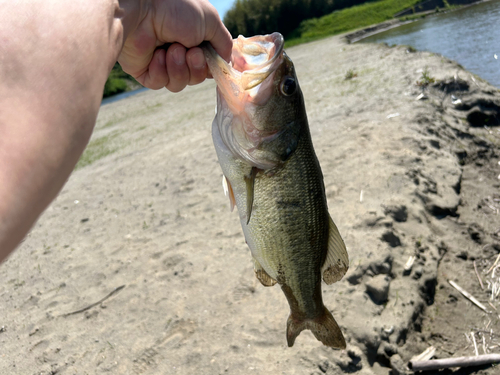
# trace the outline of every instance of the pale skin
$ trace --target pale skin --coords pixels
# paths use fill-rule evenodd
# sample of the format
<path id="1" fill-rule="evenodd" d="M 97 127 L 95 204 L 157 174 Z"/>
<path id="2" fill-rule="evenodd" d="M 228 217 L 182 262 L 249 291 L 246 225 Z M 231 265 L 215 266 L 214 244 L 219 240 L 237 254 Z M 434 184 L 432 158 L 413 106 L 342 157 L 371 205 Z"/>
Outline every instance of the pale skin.
<path id="1" fill-rule="evenodd" d="M 19 1 L 0 0 L 0 262 L 6 258 L 18 245 L 43 211 L 57 195 L 68 178 L 87 144 L 94 127 L 102 96 L 104 84 L 113 65 L 117 59 L 125 71 L 135 77 L 141 84 L 152 89 L 166 88 L 175 93 L 188 86 L 203 82 L 209 74 L 204 56 L 198 45 L 205 40 L 209 41 L 223 58 L 229 61 L 232 45 L 231 36 L 222 23 L 216 11 L 207 0 L 32 0 Z M 156 48 L 167 43 L 172 43 L 167 51 Z"/>

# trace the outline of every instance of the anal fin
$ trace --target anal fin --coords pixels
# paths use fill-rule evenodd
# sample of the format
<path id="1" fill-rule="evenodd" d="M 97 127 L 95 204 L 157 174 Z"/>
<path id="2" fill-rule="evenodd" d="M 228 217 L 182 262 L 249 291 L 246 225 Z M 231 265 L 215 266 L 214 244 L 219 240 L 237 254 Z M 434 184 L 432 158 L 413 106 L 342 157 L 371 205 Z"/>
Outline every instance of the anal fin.
<path id="1" fill-rule="evenodd" d="M 345 245 L 335 224 L 329 215 L 329 235 L 327 256 L 321 270 L 325 284 L 331 284 L 337 282 L 344 276 L 348 269 L 349 265 L 349 260 Z"/>
<path id="2" fill-rule="evenodd" d="M 255 258 L 253 258 L 255 275 L 262 285 L 268 287 L 275 285 L 278 282 L 271 277 L 270 277 L 260 264 Z"/>

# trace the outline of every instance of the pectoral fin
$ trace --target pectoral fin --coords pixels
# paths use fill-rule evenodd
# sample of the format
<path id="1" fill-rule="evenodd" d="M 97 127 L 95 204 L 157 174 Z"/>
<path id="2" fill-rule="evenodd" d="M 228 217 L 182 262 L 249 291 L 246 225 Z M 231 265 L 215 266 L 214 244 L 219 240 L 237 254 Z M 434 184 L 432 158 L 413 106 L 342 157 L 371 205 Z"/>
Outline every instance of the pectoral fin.
<path id="1" fill-rule="evenodd" d="M 224 193 L 227 197 L 229 194 L 230 205 L 230 209 L 232 213 L 236 204 L 236 199 L 235 201 L 234 193 L 232 187 L 230 183 L 224 175 L 223 174 L 222 181 L 222 182 Z"/>
<path id="2" fill-rule="evenodd" d="M 250 220 L 252 210 L 254 198 L 254 188 L 255 178 L 257 174 L 258 170 L 256 167 L 252 167 L 251 171 L 249 175 L 244 177 L 246 183 L 247 199 L 247 220 L 246 224 L 248 225 L 248 224 Z"/>
<path id="3" fill-rule="evenodd" d="M 253 258 L 255 275 L 262 285 L 268 287 L 275 285 L 277 281 L 270 277 L 255 258 Z"/>
<path id="4" fill-rule="evenodd" d="M 349 261 L 345 245 L 336 226 L 330 216 L 329 219 L 329 235 L 327 256 L 321 270 L 325 284 L 331 284 L 337 282 L 344 276 L 348 269 Z"/>

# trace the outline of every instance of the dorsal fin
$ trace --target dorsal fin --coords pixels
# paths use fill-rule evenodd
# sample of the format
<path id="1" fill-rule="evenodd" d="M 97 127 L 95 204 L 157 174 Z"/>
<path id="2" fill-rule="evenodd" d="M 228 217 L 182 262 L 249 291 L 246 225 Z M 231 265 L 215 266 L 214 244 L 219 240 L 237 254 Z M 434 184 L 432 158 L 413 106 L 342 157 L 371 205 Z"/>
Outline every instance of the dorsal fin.
<path id="1" fill-rule="evenodd" d="M 348 269 L 349 265 L 349 260 L 345 245 L 335 224 L 329 215 L 329 235 L 327 256 L 321 270 L 325 284 L 331 284 L 337 282 L 344 276 Z"/>

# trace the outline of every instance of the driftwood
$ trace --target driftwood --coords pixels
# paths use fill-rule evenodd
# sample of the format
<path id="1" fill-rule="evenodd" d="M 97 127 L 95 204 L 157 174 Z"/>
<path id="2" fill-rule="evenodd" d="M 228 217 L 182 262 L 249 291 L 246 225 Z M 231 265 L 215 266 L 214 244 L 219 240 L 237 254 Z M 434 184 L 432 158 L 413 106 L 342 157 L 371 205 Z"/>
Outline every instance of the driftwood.
<path id="1" fill-rule="evenodd" d="M 480 366 L 500 362 L 500 354 L 489 354 L 485 355 L 466 357 L 449 358 L 443 359 L 431 360 L 417 361 L 411 360 L 409 363 L 409 368 L 414 371 L 423 371 L 436 370 L 454 367 L 461 367 Z"/>

